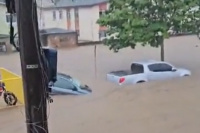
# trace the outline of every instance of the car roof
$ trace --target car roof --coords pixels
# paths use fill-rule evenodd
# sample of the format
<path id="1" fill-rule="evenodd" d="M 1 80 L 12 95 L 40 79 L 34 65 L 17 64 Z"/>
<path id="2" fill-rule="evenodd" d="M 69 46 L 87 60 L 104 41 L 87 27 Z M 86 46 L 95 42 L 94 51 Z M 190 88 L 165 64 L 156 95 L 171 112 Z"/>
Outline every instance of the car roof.
<path id="1" fill-rule="evenodd" d="M 65 78 L 71 79 L 73 78 L 69 75 L 61 73 L 57 73 L 57 77 L 58 76 Z"/>
<path id="2" fill-rule="evenodd" d="M 134 64 L 135 62 L 135 64 L 148 65 L 154 64 L 157 63 L 165 63 L 167 62 L 153 60 L 145 60 L 141 61 L 137 61 L 132 63 Z"/>

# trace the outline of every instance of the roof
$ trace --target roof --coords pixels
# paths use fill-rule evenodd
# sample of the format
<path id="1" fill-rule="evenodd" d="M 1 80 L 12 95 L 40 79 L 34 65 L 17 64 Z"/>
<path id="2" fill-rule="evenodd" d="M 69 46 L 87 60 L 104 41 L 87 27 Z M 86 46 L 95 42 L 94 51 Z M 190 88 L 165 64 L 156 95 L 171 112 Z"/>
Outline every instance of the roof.
<path id="1" fill-rule="evenodd" d="M 40 34 L 44 35 L 45 34 L 56 34 L 69 33 L 74 33 L 76 32 L 72 30 L 68 30 L 59 28 L 46 28 L 48 29 L 44 29 L 40 30 Z"/>
<path id="2" fill-rule="evenodd" d="M 142 60 L 144 61 L 140 61 L 132 62 L 138 64 L 148 65 L 156 63 L 165 63 L 161 61 L 151 60 Z"/>
<path id="3" fill-rule="evenodd" d="M 78 7 L 83 6 L 81 7 L 86 6 L 92 6 L 103 3 L 110 1 L 108 0 L 36 0 L 38 7 L 43 8 L 52 8 L 57 7 L 55 8 L 70 7 Z M 5 0 L 0 0 L 0 4 L 5 4 Z M 53 2 L 51 1 L 55 1 L 55 5 Z"/>
<path id="4" fill-rule="evenodd" d="M 59 73 L 58 71 L 57 76 L 58 76 L 69 79 L 71 79 L 73 78 L 69 75 L 63 73 Z"/>
<path id="5" fill-rule="evenodd" d="M 70 7 L 85 6 L 92 6 L 106 2 L 108 2 L 108 0 L 60 0 L 56 3 L 56 7 Z"/>
<path id="6" fill-rule="evenodd" d="M 50 0 L 36 0 L 38 7 L 51 7 L 55 6 L 53 2 Z M 5 4 L 5 0 L 0 0 L 0 4 L 6 5 Z"/>
<path id="7" fill-rule="evenodd" d="M 52 1 L 54 0 L 50 1 L 52 0 L 36 0 L 38 7 L 51 7 L 55 6 L 53 2 Z"/>

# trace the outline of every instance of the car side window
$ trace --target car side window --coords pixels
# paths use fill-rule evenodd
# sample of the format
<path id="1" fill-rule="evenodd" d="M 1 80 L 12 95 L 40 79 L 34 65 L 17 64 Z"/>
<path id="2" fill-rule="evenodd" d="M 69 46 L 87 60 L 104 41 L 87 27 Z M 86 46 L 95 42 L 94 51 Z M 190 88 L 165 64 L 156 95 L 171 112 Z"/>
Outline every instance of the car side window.
<path id="1" fill-rule="evenodd" d="M 74 85 L 69 81 L 63 78 L 58 78 L 58 79 L 54 84 L 55 88 L 56 87 L 67 89 L 74 89 Z"/>
<path id="2" fill-rule="evenodd" d="M 161 70 L 164 71 L 172 71 L 172 66 L 169 65 L 165 63 L 162 63 L 161 66 Z"/>
<path id="3" fill-rule="evenodd" d="M 134 74 L 144 73 L 144 69 L 143 65 L 138 64 L 134 63 L 131 65 L 131 70 L 133 75 Z"/>
<path id="4" fill-rule="evenodd" d="M 160 72 L 160 68 L 161 68 L 160 64 L 150 64 L 152 65 L 148 65 L 149 70 L 153 72 Z"/>
<path id="5" fill-rule="evenodd" d="M 156 63 L 158 64 L 154 64 L 148 65 L 149 70 L 153 72 L 161 72 L 172 71 L 172 66 L 169 65 L 165 63 Z"/>

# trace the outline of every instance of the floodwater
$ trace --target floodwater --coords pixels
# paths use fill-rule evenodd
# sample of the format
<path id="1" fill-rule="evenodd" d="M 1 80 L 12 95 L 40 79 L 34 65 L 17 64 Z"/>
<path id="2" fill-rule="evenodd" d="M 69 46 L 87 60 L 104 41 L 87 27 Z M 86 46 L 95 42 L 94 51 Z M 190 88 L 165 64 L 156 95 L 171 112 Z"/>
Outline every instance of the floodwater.
<path id="1" fill-rule="evenodd" d="M 54 103 L 48 105 L 49 127 L 49 133 L 56 133 L 134 133 L 200 133 L 200 81 L 200 63 L 199 59 L 200 55 L 200 41 L 194 36 L 167 39 L 165 43 L 166 60 L 178 67 L 182 67 L 190 69 L 192 72 L 192 76 L 165 81 L 153 82 L 123 87 L 115 85 L 106 81 L 105 77 L 107 72 L 122 69 L 129 69 L 131 62 L 144 59 L 159 59 L 159 49 L 146 47 L 145 48 L 139 47 L 134 50 L 128 48 L 123 50 L 116 54 L 108 50 L 108 48 L 102 45 L 97 45 L 96 74 L 95 71 L 94 46 L 88 46 L 67 50 L 68 49 L 59 50 L 58 70 L 71 75 L 76 78 L 80 79 L 84 83 L 89 85 L 93 90 L 93 94 L 82 96 L 58 96 L 54 97 Z M 0 133 L 26 133 L 25 116 L 23 107 L 0 110 Z M 1 67 L 4 67 L 20 75 L 20 65 L 18 53 L 13 54 L 5 55 L 0 56 L 0 61 Z"/>

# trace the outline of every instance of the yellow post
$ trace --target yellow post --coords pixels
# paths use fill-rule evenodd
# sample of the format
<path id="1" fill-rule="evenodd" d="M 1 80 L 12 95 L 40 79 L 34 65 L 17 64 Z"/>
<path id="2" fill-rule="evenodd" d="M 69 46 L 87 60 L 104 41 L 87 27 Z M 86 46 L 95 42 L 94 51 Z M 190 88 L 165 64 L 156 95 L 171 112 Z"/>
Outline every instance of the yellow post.
<path id="1" fill-rule="evenodd" d="M 4 82 L 5 84 L 6 90 L 11 92 L 14 93 L 17 98 L 19 103 L 24 104 L 24 96 L 23 87 L 22 78 L 16 74 L 11 72 L 12 71 L 7 70 L 3 68 L 0 68 L 0 81 Z"/>

